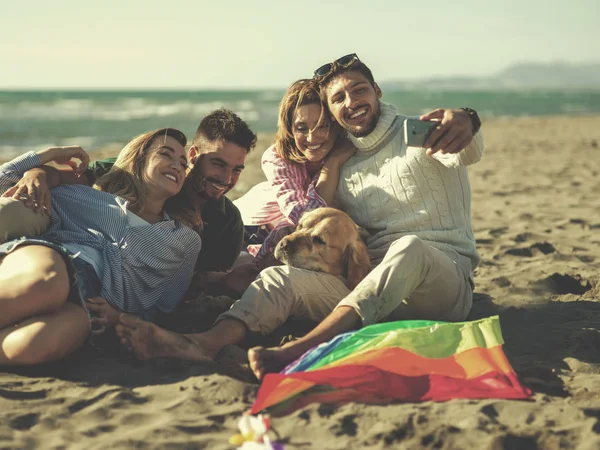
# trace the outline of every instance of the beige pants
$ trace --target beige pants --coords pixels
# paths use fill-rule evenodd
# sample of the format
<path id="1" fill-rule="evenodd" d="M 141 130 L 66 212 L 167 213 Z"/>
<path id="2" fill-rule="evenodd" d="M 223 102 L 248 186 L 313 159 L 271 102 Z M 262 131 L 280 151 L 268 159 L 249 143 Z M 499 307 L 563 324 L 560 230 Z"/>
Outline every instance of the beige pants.
<path id="1" fill-rule="evenodd" d="M 436 249 L 414 236 L 406 236 L 392 243 L 381 263 L 351 292 L 341 279 L 331 275 L 285 266 L 278 266 L 265 269 L 230 310 L 220 316 L 217 321 L 227 318 L 239 319 L 251 330 L 266 335 L 279 328 L 289 317 L 321 321 L 338 306 L 349 306 L 355 309 L 365 326 L 385 320 L 420 319 L 451 321 L 465 320 L 472 306 L 472 290 L 470 282 L 470 261 L 457 254 L 446 253 Z"/>
<path id="2" fill-rule="evenodd" d="M 13 239 L 24 236 L 38 236 L 44 233 L 48 228 L 50 224 L 50 219 L 48 215 L 43 212 L 36 212 L 29 208 L 25 207 L 21 201 L 11 198 L 0 198 L 0 243 L 6 242 Z"/>

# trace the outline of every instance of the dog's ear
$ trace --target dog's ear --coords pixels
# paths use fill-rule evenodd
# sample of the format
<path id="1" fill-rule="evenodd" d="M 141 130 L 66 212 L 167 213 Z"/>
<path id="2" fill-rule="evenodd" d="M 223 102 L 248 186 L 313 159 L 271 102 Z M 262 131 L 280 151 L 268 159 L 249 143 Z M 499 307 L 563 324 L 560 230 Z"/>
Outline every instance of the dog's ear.
<path id="1" fill-rule="evenodd" d="M 346 249 L 344 257 L 345 271 L 347 285 L 350 290 L 354 289 L 371 270 L 371 265 L 366 246 L 363 241 L 357 238 L 352 241 Z"/>

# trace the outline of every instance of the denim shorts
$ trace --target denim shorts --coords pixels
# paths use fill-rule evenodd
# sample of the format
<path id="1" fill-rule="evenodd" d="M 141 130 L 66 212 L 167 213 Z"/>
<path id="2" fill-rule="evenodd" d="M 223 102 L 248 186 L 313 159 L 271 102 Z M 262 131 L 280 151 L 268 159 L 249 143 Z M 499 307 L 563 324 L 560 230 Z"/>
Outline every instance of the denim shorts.
<path id="1" fill-rule="evenodd" d="M 92 266 L 88 263 L 76 255 L 72 253 L 59 243 L 41 238 L 19 238 L 0 245 L 0 257 L 8 254 L 17 248 L 24 245 L 42 245 L 54 249 L 63 257 L 68 271 L 70 284 L 68 301 L 81 306 L 88 314 L 91 318 L 90 311 L 87 309 L 85 301 L 90 297 L 99 296 L 101 289 L 101 282 Z"/>

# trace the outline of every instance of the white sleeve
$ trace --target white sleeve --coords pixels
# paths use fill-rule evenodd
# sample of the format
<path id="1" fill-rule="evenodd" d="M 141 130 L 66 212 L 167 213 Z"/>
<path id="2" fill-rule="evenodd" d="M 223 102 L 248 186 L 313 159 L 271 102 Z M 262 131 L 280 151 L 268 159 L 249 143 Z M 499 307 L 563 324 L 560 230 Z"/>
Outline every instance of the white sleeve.
<path id="1" fill-rule="evenodd" d="M 481 158 L 483 153 L 484 147 L 482 132 L 480 129 L 474 136 L 469 145 L 456 154 L 443 154 L 439 152 L 436 153 L 432 156 L 435 158 L 447 167 L 451 167 L 466 166 L 477 163 Z"/>

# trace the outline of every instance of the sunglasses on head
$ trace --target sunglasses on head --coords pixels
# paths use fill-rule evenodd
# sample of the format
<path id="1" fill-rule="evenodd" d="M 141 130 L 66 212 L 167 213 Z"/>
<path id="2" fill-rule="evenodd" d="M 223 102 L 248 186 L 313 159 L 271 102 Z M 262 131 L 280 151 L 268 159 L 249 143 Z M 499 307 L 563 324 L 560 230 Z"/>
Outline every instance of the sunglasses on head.
<path id="1" fill-rule="evenodd" d="M 360 61 L 356 53 L 353 53 L 343 56 L 331 63 L 324 64 L 314 71 L 314 75 L 317 77 L 323 77 L 331 73 L 335 66 L 339 66 L 343 68 L 349 67 L 354 63 Z"/>

